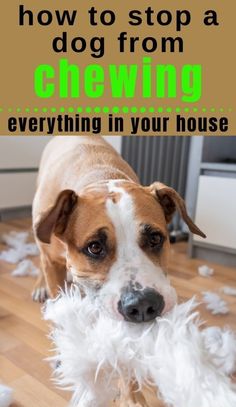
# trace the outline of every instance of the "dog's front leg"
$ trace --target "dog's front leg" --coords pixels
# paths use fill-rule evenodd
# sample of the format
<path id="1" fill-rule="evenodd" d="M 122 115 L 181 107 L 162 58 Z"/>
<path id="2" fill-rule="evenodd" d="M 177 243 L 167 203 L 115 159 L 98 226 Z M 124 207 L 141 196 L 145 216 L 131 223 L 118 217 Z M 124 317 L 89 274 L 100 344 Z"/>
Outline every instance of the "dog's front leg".
<path id="1" fill-rule="evenodd" d="M 32 298 L 34 301 L 42 303 L 46 301 L 48 297 L 48 290 L 46 284 L 45 278 L 43 273 L 40 269 L 40 273 L 34 286 L 32 293 Z"/>
<path id="2" fill-rule="evenodd" d="M 65 283 L 66 279 L 66 265 L 65 261 L 57 258 L 50 252 L 50 248 L 45 248 L 41 249 L 40 257 L 41 263 L 41 267 L 44 277 L 46 284 L 47 292 L 51 298 L 55 298 L 58 294 L 60 290 L 64 288 Z"/>

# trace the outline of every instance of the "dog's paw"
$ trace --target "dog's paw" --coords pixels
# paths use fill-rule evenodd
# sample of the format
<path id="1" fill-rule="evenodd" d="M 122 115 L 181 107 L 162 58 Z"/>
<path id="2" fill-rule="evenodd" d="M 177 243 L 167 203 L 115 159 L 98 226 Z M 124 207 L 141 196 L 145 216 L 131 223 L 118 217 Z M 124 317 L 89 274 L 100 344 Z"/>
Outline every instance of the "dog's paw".
<path id="1" fill-rule="evenodd" d="M 48 291 L 46 287 L 42 286 L 40 287 L 35 287 L 33 291 L 32 292 L 32 297 L 33 301 L 41 303 L 44 303 L 49 297 Z"/>

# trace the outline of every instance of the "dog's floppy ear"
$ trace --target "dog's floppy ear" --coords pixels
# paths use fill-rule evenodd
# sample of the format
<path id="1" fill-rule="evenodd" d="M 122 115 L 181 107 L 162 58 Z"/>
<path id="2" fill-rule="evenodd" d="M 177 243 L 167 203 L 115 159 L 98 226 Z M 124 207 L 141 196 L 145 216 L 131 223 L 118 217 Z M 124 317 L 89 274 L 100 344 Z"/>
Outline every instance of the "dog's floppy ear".
<path id="1" fill-rule="evenodd" d="M 46 213 L 41 216 L 34 229 L 37 237 L 41 242 L 46 243 L 50 243 L 52 233 L 58 236 L 62 235 L 66 228 L 69 216 L 74 209 L 78 199 L 78 197 L 74 191 L 70 190 L 63 190 L 59 195 L 56 200 L 55 204 L 48 209 Z"/>
<path id="2" fill-rule="evenodd" d="M 176 210 L 177 209 L 185 222 L 188 226 L 191 232 L 205 238 L 206 236 L 197 226 L 188 215 L 186 208 L 185 203 L 181 196 L 173 189 L 159 182 L 155 182 L 149 186 L 150 191 L 155 197 L 161 205 L 164 211 L 165 217 L 168 224 L 171 220 L 173 215 Z"/>

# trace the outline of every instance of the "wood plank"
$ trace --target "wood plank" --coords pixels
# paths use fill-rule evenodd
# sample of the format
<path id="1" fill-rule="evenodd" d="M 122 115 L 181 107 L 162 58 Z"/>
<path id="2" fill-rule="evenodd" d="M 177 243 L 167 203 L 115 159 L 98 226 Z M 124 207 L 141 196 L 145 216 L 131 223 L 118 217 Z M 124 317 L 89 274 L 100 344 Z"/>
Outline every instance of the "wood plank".
<path id="1" fill-rule="evenodd" d="M 20 345 L 4 353 L 6 354 L 7 360 L 11 362 L 19 369 L 23 369 L 28 375 L 32 377 L 39 382 L 44 385 L 49 389 L 54 391 L 62 397 L 66 399 L 66 393 L 55 388 L 54 387 L 52 381 L 52 371 L 49 363 L 46 359 L 46 356 L 49 356 L 48 352 L 44 356 L 40 353 L 27 344 L 20 344 Z M 49 342 L 46 349 L 50 348 Z"/>
<path id="2" fill-rule="evenodd" d="M 25 375 L 11 382 L 11 385 L 14 389 L 14 395 L 15 405 L 18 407 L 50 407 L 54 406 L 59 407 L 65 407 L 66 403 L 65 399 L 60 396 L 54 391 L 45 386 L 40 382 L 29 375 Z"/>
<path id="3" fill-rule="evenodd" d="M 50 341 L 46 334 L 42 336 L 42 330 L 38 328 L 18 317 L 12 314 L 12 315 L 3 321 L 1 321 L 1 328 L 5 334 L 10 336 L 13 341 L 19 339 L 20 343 L 30 347 L 41 354 L 41 357 L 44 358 L 50 356 L 51 352 L 50 350 L 52 346 Z"/>
<path id="4" fill-rule="evenodd" d="M 20 318 L 36 327 L 41 329 L 45 332 L 47 332 L 47 327 L 44 321 L 41 320 L 40 306 L 39 304 L 33 303 L 30 297 L 26 300 L 22 301 L 22 300 L 14 296 L 14 293 L 10 294 L 6 294 L 1 286 L 0 291 L 0 307 L 1 307 L 6 309 Z"/>
<path id="5" fill-rule="evenodd" d="M 8 385 L 10 385 L 12 381 L 13 381 L 25 375 L 25 372 L 20 368 L 19 368 L 13 363 L 7 359 L 7 357 L 0 354 L 0 367 L 1 365 L 0 374 L 0 381 L 3 383 L 8 383 Z"/>

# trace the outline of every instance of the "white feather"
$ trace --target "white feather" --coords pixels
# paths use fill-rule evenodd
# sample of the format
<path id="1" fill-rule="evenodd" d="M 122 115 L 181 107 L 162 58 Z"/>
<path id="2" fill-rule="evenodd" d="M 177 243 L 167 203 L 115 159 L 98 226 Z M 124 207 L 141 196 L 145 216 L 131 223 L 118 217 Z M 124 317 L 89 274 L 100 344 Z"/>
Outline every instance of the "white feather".
<path id="1" fill-rule="evenodd" d="M 231 407 L 236 405 L 236 392 L 234 386 L 224 372 L 218 369 L 218 363 L 217 354 L 212 355 L 205 346 L 205 340 L 199 329 L 198 314 L 195 310 L 196 304 L 194 299 L 177 306 L 163 318 L 157 318 L 153 323 L 137 324 L 111 319 L 100 307 L 97 299 L 88 292 L 86 296 L 82 297 L 78 288 L 74 288 L 71 292 L 62 293 L 60 298 L 47 303 L 44 313 L 45 319 L 52 321 L 54 325 L 51 336 L 55 346 L 56 354 L 53 359 L 59 361 L 55 370 L 56 380 L 59 385 L 73 391 L 72 405 L 87 407 L 105 407 L 109 405 L 109 401 L 117 395 L 117 380 L 121 381 L 126 392 L 131 380 L 136 380 L 141 390 L 145 384 L 152 382 L 158 388 L 163 399 L 170 407 Z"/>

